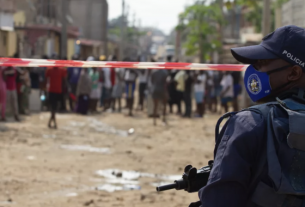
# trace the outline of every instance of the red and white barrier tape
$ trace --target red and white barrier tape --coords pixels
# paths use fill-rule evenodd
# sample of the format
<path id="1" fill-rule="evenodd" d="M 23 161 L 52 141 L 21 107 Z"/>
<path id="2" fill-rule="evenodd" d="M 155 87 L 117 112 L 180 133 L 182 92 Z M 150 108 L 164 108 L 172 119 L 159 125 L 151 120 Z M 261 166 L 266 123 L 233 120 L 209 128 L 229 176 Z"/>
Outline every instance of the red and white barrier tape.
<path id="1" fill-rule="evenodd" d="M 235 64 L 210 64 L 188 63 L 177 63 L 155 62 L 115 62 L 93 61 L 86 61 L 64 60 L 54 60 L 32 59 L 8 58 L 0 58 L 0 66 L 4 66 L 27 67 L 84 67 L 91 68 L 95 67 L 102 68 L 122 68 L 145 69 L 172 69 L 195 70 L 205 70 L 228 71 L 242 71 L 246 69 L 247 65 Z"/>

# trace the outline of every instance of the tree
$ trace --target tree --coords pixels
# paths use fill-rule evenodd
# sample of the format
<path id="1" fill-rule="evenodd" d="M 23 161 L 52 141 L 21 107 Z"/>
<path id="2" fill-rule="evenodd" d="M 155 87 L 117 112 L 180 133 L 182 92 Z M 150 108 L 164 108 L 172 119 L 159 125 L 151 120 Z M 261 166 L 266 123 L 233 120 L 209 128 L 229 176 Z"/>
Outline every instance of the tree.
<path id="1" fill-rule="evenodd" d="M 251 22 L 256 29 L 257 32 L 261 32 L 262 28 L 262 22 L 263 0 L 214 0 L 209 4 L 204 0 L 198 1 L 192 5 L 186 8 L 184 12 L 179 16 L 180 22 L 175 31 L 182 33 L 186 33 L 186 37 L 184 45 L 187 55 L 198 55 L 201 62 L 204 62 L 213 51 L 217 50 L 221 53 L 223 39 L 222 38 L 223 33 L 222 28 L 227 22 L 223 10 L 225 6 L 226 9 L 235 11 L 235 6 L 244 6 L 250 9 L 245 15 L 246 21 Z M 275 0 L 272 5 L 271 22 L 272 30 L 274 30 L 275 24 L 275 9 L 280 7 L 289 0 Z M 232 20 L 236 22 L 236 19 Z"/>
<path id="2" fill-rule="evenodd" d="M 233 1 L 227 1 L 226 4 L 227 9 L 233 9 L 235 5 L 236 6 L 244 6 L 249 8 L 249 13 L 248 11 L 245 15 L 246 22 L 247 21 L 251 23 L 255 26 L 256 32 L 261 32 L 262 30 L 262 24 L 263 4 L 263 0 L 235 0 Z M 275 13 L 276 9 L 281 8 L 283 4 L 289 1 L 290 0 L 274 0 L 271 6 L 271 30 L 277 29 L 275 27 Z"/>
<path id="3" fill-rule="evenodd" d="M 220 48 L 221 42 L 219 32 L 220 27 L 224 22 L 222 16 L 222 12 L 218 5 L 214 4 L 206 5 L 205 1 L 201 1 L 194 4 L 186 8 L 186 9 L 180 16 L 180 24 L 176 28 L 176 30 L 181 31 L 186 31 L 187 35 L 186 41 L 184 45 L 187 55 L 198 55 L 200 62 L 204 62 L 208 58 L 212 51 L 214 51 Z"/>
<path id="4" fill-rule="evenodd" d="M 138 39 L 142 36 L 146 34 L 146 32 L 140 31 L 140 29 L 136 27 L 132 26 L 129 26 L 129 24 L 126 20 L 125 22 L 125 35 L 124 33 L 125 38 L 125 42 L 128 43 L 138 45 Z M 109 23 L 109 29 L 108 31 L 110 35 L 116 39 L 120 39 L 119 38 L 121 35 L 121 28 L 120 30 L 121 22 L 121 18 L 123 17 L 117 17 L 119 18 L 112 19 Z"/>

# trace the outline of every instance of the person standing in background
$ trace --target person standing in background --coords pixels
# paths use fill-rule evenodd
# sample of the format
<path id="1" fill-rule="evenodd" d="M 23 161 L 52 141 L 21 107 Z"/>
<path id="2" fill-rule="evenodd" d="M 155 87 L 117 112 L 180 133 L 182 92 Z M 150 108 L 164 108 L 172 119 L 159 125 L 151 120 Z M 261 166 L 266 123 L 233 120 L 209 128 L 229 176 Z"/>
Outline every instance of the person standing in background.
<path id="1" fill-rule="evenodd" d="M 168 104 L 169 102 L 170 111 L 168 112 L 173 113 L 173 105 L 177 104 L 177 114 L 180 115 L 181 115 L 181 95 L 177 89 L 177 82 L 175 81 L 175 77 L 177 73 L 176 71 L 172 71 L 171 69 L 170 73 L 169 78 L 168 90 L 169 98 Z"/>
<path id="2" fill-rule="evenodd" d="M 98 83 L 101 92 L 100 97 L 100 107 L 104 107 L 105 93 L 104 95 L 105 91 L 104 84 L 105 80 L 103 68 L 98 68 L 99 74 L 99 85 Z M 99 58 L 100 61 L 105 61 L 106 59 L 107 58 L 103 55 L 102 54 Z"/>
<path id="3" fill-rule="evenodd" d="M 45 75 L 48 85 L 48 95 L 51 111 L 51 115 L 48 123 L 48 127 L 51 128 L 57 129 L 56 114 L 57 109 L 58 111 L 58 102 L 62 102 L 63 90 L 63 83 L 67 76 L 67 71 L 64 69 L 60 67 L 49 67 L 51 68 L 47 68 Z M 53 125 L 52 127 L 52 123 L 53 121 Z"/>
<path id="4" fill-rule="evenodd" d="M 75 110 L 75 104 L 76 100 L 73 98 L 76 97 L 76 93 L 77 85 L 80 75 L 82 68 L 78 67 L 71 67 L 67 69 L 68 71 L 68 81 L 71 91 L 69 95 L 69 102 L 70 110 L 73 111 Z M 76 53 L 74 56 L 73 54 L 72 60 L 79 60 L 79 57 Z"/>
<path id="5" fill-rule="evenodd" d="M 226 114 L 229 110 L 228 109 L 228 103 L 232 101 L 234 96 L 233 81 L 233 79 L 229 71 L 225 71 L 227 72 L 224 72 L 224 75 L 221 81 L 222 90 L 221 93 L 221 104 L 224 109 L 224 110 Z"/>
<path id="6" fill-rule="evenodd" d="M 111 86 L 111 90 L 109 92 L 109 107 L 110 109 L 113 105 L 114 98 L 112 96 L 112 92 L 114 87 L 116 83 L 116 69 L 114 68 L 110 68 L 110 74 Z M 115 55 L 109 58 L 110 59 L 112 60 L 110 61 L 117 61 L 117 59 Z"/>
<path id="7" fill-rule="evenodd" d="M 50 106 L 48 99 L 47 88 L 47 81 L 45 75 L 47 68 L 45 67 L 40 67 L 38 73 L 38 82 L 37 80 L 39 87 L 36 89 L 39 89 L 39 96 L 42 104 L 41 105 L 41 110 L 43 111 L 45 107 L 47 111 L 49 110 Z M 34 79 L 33 81 L 33 76 L 35 80 L 37 77 L 33 74 L 32 75 L 33 69 L 32 67 L 30 73 L 31 85 L 31 89 L 34 89 L 35 91 L 35 87 L 33 87 L 35 81 Z M 48 56 L 43 54 L 42 59 L 48 59 Z"/>
<path id="8" fill-rule="evenodd" d="M 163 108 L 163 121 L 166 125 L 166 108 L 168 99 L 167 82 L 167 75 L 168 77 L 167 71 L 163 70 L 156 70 L 156 71 L 152 73 L 151 79 L 152 85 L 152 96 L 154 104 L 154 124 L 156 127 L 156 122 L 157 114 L 159 103 L 161 103 Z"/>
<path id="9" fill-rule="evenodd" d="M 148 70 L 148 78 L 146 94 L 147 98 L 146 104 L 147 112 L 148 117 L 154 117 L 153 107 L 154 107 L 152 95 L 152 90 L 153 88 L 151 80 L 151 77 L 152 73 L 156 70 Z M 153 59 L 152 62 L 154 62 Z"/>
<path id="10" fill-rule="evenodd" d="M 60 111 L 65 112 L 67 112 L 67 107 L 66 103 L 67 101 L 67 97 L 70 91 L 69 86 L 67 79 L 67 77 L 63 78 L 62 79 L 62 90 L 60 102 Z M 67 76 L 67 68 L 65 67 L 61 67 L 61 69 L 65 71 Z M 58 55 L 54 54 L 56 55 L 53 55 L 53 59 L 59 59 Z M 67 60 L 67 57 L 63 57 L 62 60 Z"/>
<path id="11" fill-rule="evenodd" d="M 17 94 L 18 110 L 19 114 L 20 114 L 24 115 L 25 113 L 23 105 L 22 106 L 23 98 L 22 93 L 24 82 L 22 78 L 22 75 L 24 72 L 22 68 L 17 67 L 16 70 L 17 74 L 16 79 L 16 88 Z"/>
<path id="12" fill-rule="evenodd" d="M 112 110 L 115 111 L 116 99 L 118 102 L 118 111 L 121 112 L 122 105 L 121 104 L 121 99 L 123 94 L 124 88 L 124 77 L 125 69 L 123 68 L 115 68 L 115 84 L 112 91 Z"/>
<path id="13" fill-rule="evenodd" d="M 203 117 L 205 110 L 204 103 L 204 99 L 205 89 L 207 77 L 204 71 L 198 71 L 200 72 L 196 75 L 194 87 L 195 98 L 197 107 L 197 117 Z"/>
<path id="14" fill-rule="evenodd" d="M 170 107 L 169 113 L 173 113 L 173 105 L 176 104 L 177 104 L 178 110 L 178 114 L 181 114 L 181 104 L 180 106 L 177 100 L 178 94 L 176 92 L 176 86 L 177 84 L 174 78 L 177 73 L 178 72 L 174 69 L 170 69 L 169 75 L 167 79 L 168 84 L 167 85 L 168 95 L 168 99 L 169 109 Z M 169 55 L 167 57 L 167 63 L 172 62 L 172 57 L 173 56 Z"/>
<path id="15" fill-rule="evenodd" d="M 17 72 L 15 68 L 10 66 L 3 70 L 3 76 L 6 83 L 7 95 L 8 102 L 12 110 L 12 112 L 14 115 L 16 121 L 20 121 L 19 117 L 18 108 L 17 92 L 16 90 L 17 88 L 16 84 Z"/>
<path id="16" fill-rule="evenodd" d="M 89 96 L 89 112 L 91 113 L 95 113 L 97 110 L 97 105 L 95 105 L 95 103 L 97 104 L 98 100 L 100 97 L 100 92 L 98 87 L 99 75 L 99 74 L 96 68 L 88 68 L 89 78 L 90 76 L 91 82 L 91 90 Z M 93 61 L 95 60 L 93 56 L 89 56 L 86 61 Z"/>
<path id="17" fill-rule="evenodd" d="M 29 113 L 29 95 L 31 90 L 30 85 L 31 87 L 31 81 L 28 68 L 16 68 L 17 72 L 16 82 L 17 90 L 18 107 L 19 113 L 25 115 Z"/>
<path id="18" fill-rule="evenodd" d="M 217 71 L 213 71 L 213 77 L 214 89 L 215 87 L 214 92 L 214 96 L 212 98 L 212 111 L 215 113 L 217 113 L 218 109 L 218 98 L 220 101 L 220 96 L 222 88 L 221 83 L 220 85 L 222 78 L 223 74 L 221 72 Z"/>
<path id="19" fill-rule="evenodd" d="M 217 108 L 217 104 L 215 109 L 213 109 L 213 107 L 215 103 L 215 91 L 214 76 L 214 72 L 216 71 L 207 71 L 207 79 L 206 90 L 207 90 L 206 94 L 206 98 L 208 105 L 208 109 L 212 112 L 216 112 Z"/>
<path id="20" fill-rule="evenodd" d="M 139 102 L 138 109 L 142 111 L 144 110 L 145 90 L 146 92 L 147 87 L 148 77 L 148 73 L 147 69 L 144 69 L 140 70 L 138 74 L 139 78 Z"/>
<path id="21" fill-rule="evenodd" d="M 233 87 L 234 91 L 233 104 L 233 110 L 235 111 L 239 111 L 238 99 L 238 95 L 240 94 L 242 89 L 241 84 L 241 72 L 235 71 L 233 73 L 232 71 L 233 83 L 234 84 Z"/>
<path id="22" fill-rule="evenodd" d="M 102 69 L 103 73 L 103 89 L 102 94 L 103 98 L 102 102 L 103 100 L 104 111 L 105 111 L 110 108 L 111 98 L 111 91 L 112 87 L 111 78 L 111 72 L 110 68 L 104 68 Z"/>
<path id="23" fill-rule="evenodd" d="M 6 109 L 6 83 L 4 78 L 5 78 L 3 73 L 4 71 L 4 67 L 0 67 L 0 103 L 1 117 L 1 121 L 6 121 L 5 115 Z"/>
<path id="24" fill-rule="evenodd" d="M 92 68 L 90 71 L 89 76 L 90 74 L 91 82 L 92 86 L 90 96 L 90 111 L 93 113 L 97 112 L 97 105 L 98 101 L 100 98 L 101 92 L 98 84 L 99 80 L 99 71 L 98 73 L 97 68 Z"/>
<path id="25" fill-rule="evenodd" d="M 92 86 L 92 82 L 91 78 L 89 74 L 88 68 L 83 68 L 79 79 L 76 92 L 77 98 L 77 103 L 76 112 L 80 114 L 86 115 L 88 113 L 89 103 L 89 95 L 91 94 Z"/>
<path id="26" fill-rule="evenodd" d="M 137 77 L 137 72 L 133 69 L 126 69 L 125 74 L 126 92 L 126 96 L 127 106 L 129 110 L 128 116 L 133 116 L 132 112 L 134 100 L 134 97 L 135 85 Z"/>
<path id="27" fill-rule="evenodd" d="M 193 75 L 191 71 L 186 71 L 185 82 L 184 98 L 185 106 L 185 110 L 184 117 L 187 118 L 191 118 L 192 116 L 192 102 L 193 86 L 194 78 L 193 80 Z"/>
<path id="28" fill-rule="evenodd" d="M 104 105 L 103 106 L 104 102 L 103 104 L 104 100 L 104 78 L 105 80 L 104 75 L 103 68 L 98 68 L 99 75 L 99 79 L 98 86 L 100 89 L 101 94 L 100 95 L 100 107 L 103 107 Z"/>
<path id="29" fill-rule="evenodd" d="M 23 73 L 22 75 L 21 73 L 21 77 L 23 81 L 23 85 L 21 89 L 22 95 L 22 102 L 20 104 L 22 105 L 23 111 L 26 113 L 24 114 L 28 114 L 30 113 L 29 106 L 29 96 L 31 92 L 31 84 L 30 73 L 29 68 L 24 68 Z"/>
<path id="30" fill-rule="evenodd" d="M 185 78 L 186 74 L 184 70 L 181 70 L 175 75 L 174 80 L 175 81 L 177 85 L 176 86 L 177 99 L 176 101 L 181 104 L 181 103 L 184 99 L 185 83 Z M 181 113 L 182 115 L 182 111 L 180 111 Z M 179 108 L 179 105 L 178 106 Z"/>

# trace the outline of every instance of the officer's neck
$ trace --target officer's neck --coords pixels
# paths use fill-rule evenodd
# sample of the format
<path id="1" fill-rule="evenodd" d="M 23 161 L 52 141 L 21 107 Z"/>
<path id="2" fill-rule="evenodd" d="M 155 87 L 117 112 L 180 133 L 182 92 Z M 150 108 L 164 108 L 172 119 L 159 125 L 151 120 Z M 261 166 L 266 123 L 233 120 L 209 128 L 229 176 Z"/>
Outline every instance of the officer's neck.
<path id="1" fill-rule="evenodd" d="M 259 104 L 271 102 L 276 101 L 276 98 L 278 98 L 282 100 L 289 98 L 292 98 L 297 99 L 302 102 L 305 103 L 305 88 L 294 88 L 292 89 L 286 90 L 282 92 L 279 94 L 270 96 L 263 99 L 258 102 Z"/>

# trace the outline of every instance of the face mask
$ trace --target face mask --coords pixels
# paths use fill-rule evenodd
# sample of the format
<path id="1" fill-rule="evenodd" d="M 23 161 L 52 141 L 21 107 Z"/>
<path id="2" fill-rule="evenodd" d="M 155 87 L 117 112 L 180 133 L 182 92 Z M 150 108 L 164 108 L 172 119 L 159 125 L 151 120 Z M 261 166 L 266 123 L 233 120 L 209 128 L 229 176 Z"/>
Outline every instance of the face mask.
<path id="1" fill-rule="evenodd" d="M 252 100 L 253 102 L 257 102 L 259 100 L 269 95 L 273 89 L 271 87 L 270 82 L 269 75 L 275 72 L 291 67 L 291 65 L 286 66 L 267 72 L 260 72 L 255 69 L 253 65 L 250 65 L 247 69 L 245 73 L 244 79 L 244 83 L 248 94 Z M 282 86 L 279 88 L 275 90 L 282 88 Z M 286 85 L 287 84 L 283 85 L 286 86 Z"/>

